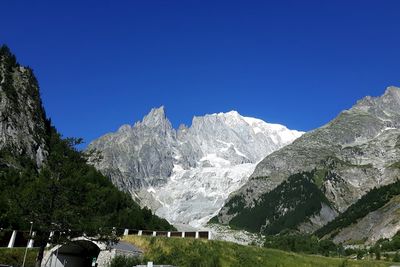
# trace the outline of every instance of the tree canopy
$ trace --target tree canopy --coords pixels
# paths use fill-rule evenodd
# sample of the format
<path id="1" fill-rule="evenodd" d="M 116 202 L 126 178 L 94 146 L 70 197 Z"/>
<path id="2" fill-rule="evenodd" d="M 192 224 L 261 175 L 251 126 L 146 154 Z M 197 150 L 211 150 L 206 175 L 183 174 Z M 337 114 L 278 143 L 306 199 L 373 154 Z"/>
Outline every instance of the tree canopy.
<path id="1" fill-rule="evenodd" d="M 21 156 L 17 158 L 5 150 L 1 151 L 0 155 L 0 227 L 4 229 L 29 229 L 30 222 L 33 222 L 33 228 L 37 233 L 35 243 L 43 248 L 48 241 L 48 235 L 50 231 L 56 231 L 60 233 L 59 238 L 69 238 L 83 234 L 100 238 L 109 238 L 113 231 L 113 227 L 122 228 L 159 230 L 170 230 L 174 229 L 167 221 L 152 214 L 150 210 L 141 208 L 138 204 L 134 202 L 129 194 L 120 191 L 104 176 L 92 166 L 86 163 L 86 156 L 75 148 L 78 139 L 63 139 L 54 127 L 50 127 L 48 135 L 48 154 L 45 165 L 39 170 L 31 159 Z M 7 160 L 8 164 L 1 164 Z"/>

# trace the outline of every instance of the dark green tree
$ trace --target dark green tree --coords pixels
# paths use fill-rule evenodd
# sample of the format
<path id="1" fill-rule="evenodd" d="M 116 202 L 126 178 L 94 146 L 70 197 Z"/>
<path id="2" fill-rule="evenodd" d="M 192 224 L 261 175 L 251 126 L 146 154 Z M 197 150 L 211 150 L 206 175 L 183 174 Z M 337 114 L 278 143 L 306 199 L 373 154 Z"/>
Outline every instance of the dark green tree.
<path id="1" fill-rule="evenodd" d="M 33 127 L 31 134 L 38 140 L 43 141 L 48 154 L 41 167 L 21 149 L 10 144 L 5 144 L 0 151 L 0 228 L 18 230 L 28 230 L 33 222 L 33 230 L 37 233 L 35 237 L 35 244 L 40 247 L 37 262 L 39 267 L 50 231 L 58 232 L 50 242 L 56 243 L 65 242 L 74 237 L 84 235 L 100 240 L 111 242 L 117 239 L 118 228 L 127 228 L 165 230 L 170 230 L 174 229 L 167 221 L 152 214 L 150 210 L 140 208 L 127 193 L 119 191 L 108 178 L 104 176 L 93 167 L 87 163 L 87 157 L 75 147 L 83 140 L 72 138 L 63 138 L 51 124 L 50 120 L 46 116 L 41 100 L 37 81 L 30 69 L 25 67 L 24 77 L 16 75 L 20 66 L 15 57 L 6 46 L 0 46 L 0 73 L 2 82 L 1 91 L 11 101 L 5 101 L 8 105 L 6 109 L 7 113 L 2 116 L 18 114 L 21 103 L 25 103 L 27 99 L 17 99 L 21 97 L 26 97 L 31 100 L 33 119 L 30 123 L 39 127 Z M 21 86 L 22 80 L 25 85 Z"/>
<path id="2" fill-rule="evenodd" d="M 52 242 L 59 243 L 84 234 L 96 240 L 112 242 L 116 240 L 117 234 L 113 227 L 142 229 L 169 230 L 174 229 L 168 222 L 153 215 L 150 210 L 140 208 L 128 194 L 121 192 L 113 186 L 110 180 L 86 163 L 86 156 L 74 147 L 81 142 L 77 139 L 63 139 L 53 126 L 49 131 L 48 142 L 49 153 L 45 164 L 40 170 L 36 170 L 34 163 L 26 164 L 18 169 L 6 167 L 0 172 L 2 189 L 0 200 L 2 212 L 0 226 L 4 228 L 27 229 L 32 221 L 36 232 L 35 244 L 40 246 L 37 265 L 41 262 L 50 231 L 56 231 L 58 234 Z M 29 158 L 22 161 L 29 162 Z"/>
<path id="3" fill-rule="evenodd" d="M 400 262 L 400 257 L 399 252 L 396 252 L 393 258 L 393 262 Z"/>

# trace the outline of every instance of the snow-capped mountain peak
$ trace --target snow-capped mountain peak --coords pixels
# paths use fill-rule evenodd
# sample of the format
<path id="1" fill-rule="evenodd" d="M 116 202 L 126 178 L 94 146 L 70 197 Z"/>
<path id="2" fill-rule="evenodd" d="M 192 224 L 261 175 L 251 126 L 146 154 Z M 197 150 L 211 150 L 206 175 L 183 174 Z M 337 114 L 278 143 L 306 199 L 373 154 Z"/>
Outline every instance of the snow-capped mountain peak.
<path id="1" fill-rule="evenodd" d="M 127 125 L 123 126 L 115 133 L 109 134 L 94 141 L 89 145 L 89 149 L 96 149 L 103 153 L 103 160 L 94 165 L 110 178 L 121 189 L 127 191 L 140 200 L 141 204 L 149 206 L 159 215 L 176 224 L 182 223 L 194 226 L 201 226 L 220 210 L 230 193 L 238 189 L 245 183 L 259 161 L 267 155 L 288 144 L 300 136 L 302 132 L 290 130 L 283 125 L 267 123 L 259 119 L 241 116 L 237 111 L 231 111 L 224 113 L 216 113 L 203 116 L 194 117 L 190 127 L 182 125 L 175 131 L 165 114 L 164 106 L 151 110 L 141 122 L 137 122 L 133 127 Z"/>

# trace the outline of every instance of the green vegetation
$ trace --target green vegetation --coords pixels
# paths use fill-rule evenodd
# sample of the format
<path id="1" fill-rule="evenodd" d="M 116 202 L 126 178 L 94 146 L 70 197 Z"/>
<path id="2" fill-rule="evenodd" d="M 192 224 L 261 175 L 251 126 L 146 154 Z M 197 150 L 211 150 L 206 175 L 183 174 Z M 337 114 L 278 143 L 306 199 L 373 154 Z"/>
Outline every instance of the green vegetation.
<path id="1" fill-rule="evenodd" d="M 7 46 L 3 45 L 0 48 L 0 61 L 3 62 L 4 66 L 4 72 L 2 75 L 1 80 L 5 80 L 4 81 L 2 85 L 2 88 L 6 96 L 6 97 L 10 99 L 12 103 L 14 108 L 16 107 L 17 99 L 18 95 L 17 94 L 15 86 L 14 88 L 13 76 L 14 68 L 18 66 L 18 64 L 16 60 L 16 58 L 11 52 Z"/>
<path id="2" fill-rule="evenodd" d="M 316 236 L 322 237 L 329 234 L 332 237 L 336 235 L 340 229 L 342 229 L 356 222 L 360 219 L 364 217 L 369 213 L 378 209 L 382 207 L 387 203 L 395 196 L 400 194 L 400 180 L 398 180 L 391 184 L 383 186 L 379 188 L 375 188 L 371 190 L 366 194 L 359 199 L 355 204 L 351 205 L 348 209 L 326 225 L 315 232 Z"/>
<path id="3" fill-rule="evenodd" d="M 62 139 L 55 129 L 51 128 L 48 141 L 49 153 L 46 164 L 39 172 L 35 169 L 35 165 L 27 159 L 21 161 L 20 168 L 11 168 L 7 166 L 0 167 L 0 186 L 1 190 L 0 205 L 0 227 L 7 229 L 29 229 L 29 221 L 34 222 L 34 230 L 38 232 L 35 242 L 41 246 L 43 251 L 50 230 L 63 231 L 70 237 L 82 235 L 84 231 L 88 236 L 97 236 L 101 239 L 109 239 L 112 233 L 112 227 L 165 230 L 174 229 L 166 220 L 156 217 L 147 209 L 141 209 L 131 198 L 128 194 L 120 192 L 110 181 L 91 166 L 87 165 L 84 155 L 75 149 L 76 139 Z"/>
<path id="4" fill-rule="evenodd" d="M 86 164 L 85 156 L 74 148 L 76 144 L 76 139 L 62 139 L 55 129 L 51 127 L 48 140 L 49 153 L 46 164 L 39 173 L 35 168 L 35 164 L 27 159 L 21 159 L 21 168 L 0 167 L 1 208 L 2 210 L 0 224 L 1 228 L 28 229 L 28 222 L 33 220 L 36 230 L 47 231 L 55 227 L 59 230 L 71 229 L 88 233 L 96 233 L 100 227 L 123 227 L 164 230 L 173 228 L 164 220 L 152 215 L 149 209 L 141 209 L 131 198 L 128 194 L 121 192 L 113 186 L 109 179 L 104 176 L 93 167 Z M 26 222 L 20 219 L 26 217 Z"/>
<path id="5" fill-rule="evenodd" d="M 241 228 L 253 232 L 261 232 L 269 235 L 278 233 L 286 229 L 295 229 L 301 223 L 306 221 L 308 217 L 320 212 L 322 202 L 330 206 L 329 202 L 321 191 L 317 185 L 321 178 L 315 181 L 315 177 L 321 177 L 322 173 L 312 172 L 306 172 L 292 175 L 285 181 L 273 190 L 265 194 L 255 203 L 253 207 L 244 207 L 244 201 L 238 196 L 232 198 L 227 204 L 232 211 L 241 212 L 230 221 L 230 226 L 234 228 Z"/>
<path id="6" fill-rule="evenodd" d="M 313 173 L 313 180 L 317 187 L 320 188 L 325 180 L 325 177 L 326 179 L 328 173 L 329 173 L 327 169 L 316 169 Z"/>
<path id="7" fill-rule="evenodd" d="M 384 259 L 386 261 L 393 261 L 394 257 L 393 252 L 400 248 L 400 240 L 396 241 L 396 244 L 389 242 L 386 247 L 378 243 L 374 246 L 367 249 L 366 247 L 350 248 L 344 248 L 341 244 L 337 245 L 332 240 L 326 239 L 320 239 L 313 235 L 307 235 L 294 232 L 290 233 L 287 233 L 274 236 L 267 236 L 265 240 L 264 247 L 273 248 L 292 252 L 327 256 L 330 257 L 348 257 L 355 258 L 359 260 L 363 259 L 376 260 Z M 382 252 L 388 252 L 389 251 L 392 253 L 392 257 L 388 254 L 382 255 Z M 383 241 L 387 242 L 388 240 Z"/>
<path id="8" fill-rule="evenodd" d="M 396 162 L 392 164 L 388 167 L 396 169 L 400 169 L 400 162 Z"/>
<path id="9" fill-rule="evenodd" d="M 374 166 L 373 165 L 369 163 L 369 164 L 360 165 L 351 163 L 352 162 L 345 161 L 335 156 L 328 156 L 326 159 L 321 162 L 329 170 L 334 170 L 336 169 L 346 167 L 344 168 L 351 167 L 352 167 L 364 169 L 372 168 Z M 356 147 L 346 147 L 345 150 L 348 149 L 352 150 L 356 154 L 361 152 L 362 151 L 360 148 Z"/>
<path id="10" fill-rule="evenodd" d="M 312 235 L 305 235 L 297 233 L 288 233 L 274 236 L 267 236 L 265 240 L 264 246 L 269 248 L 273 248 L 288 251 L 299 253 L 314 254 L 318 254 L 326 256 L 342 256 L 346 253 L 342 245 L 337 245 L 330 240 L 321 240 L 317 237 Z"/>
<path id="11" fill-rule="evenodd" d="M 376 252 L 374 251 L 384 252 L 388 252 L 399 251 L 400 249 L 400 232 L 398 232 L 395 236 L 390 239 L 382 239 L 378 240 L 375 244 L 371 249 L 371 251 Z"/>
<path id="12" fill-rule="evenodd" d="M 400 256 L 399 252 L 396 252 L 393 258 L 393 262 L 400 262 Z"/>
<path id="13" fill-rule="evenodd" d="M 339 258 L 334 258 L 312 255 L 305 255 L 273 249 L 239 245 L 234 243 L 220 241 L 172 238 L 128 236 L 123 239 L 139 247 L 145 252 L 143 262 L 152 261 L 156 264 L 169 264 L 182 267 L 188 266 L 193 267 L 199 266 L 210 267 L 219 266 L 223 267 L 248 266 L 283 267 L 322 266 L 326 267 L 335 266 L 348 266 L 371 267 L 388 266 L 391 264 L 380 261 L 358 261 Z"/>
<path id="14" fill-rule="evenodd" d="M 218 216 L 217 214 L 216 216 L 212 217 L 209 221 L 208 223 L 214 224 L 218 224 L 219 223 Z"/>
<path id="15" fill-rule="evenodd" d="M 140 208 L 138 204 L 134 202 L 129 194 L 121 192 L 104 176 L 93 167 L 87 164 L 87 156 L 75 148 L 82 140 L 71 138 L 63 138 L 51 124 L 50 120 L 46 118 L 41 104 L 40 97 L 36 81 L 33 76 L 28 78 L 29 85 L 17 90 L 27 90 L 26 94 L 35 94 L 36 102 L 33 112 L 39 116 L 38 121 L 45 122 L 42 131 L 34 131 L 31 135 L 38 135 L 40 140 L 45 140 L 48 154 L 44 165 L 39 169 L 34 161 L 21 151 L 7 147 L 0 152 L 0 228 L 7 229 L 28 230 L 33 221 L 33 230 L 36 231 L 35 244 L 39 246 L 39 259 L 40 261 L 51 230 L 61 233 L 56 237 L 62 240 L 85 234 L 101 240 L 114 240 L 116 236 L 111 227 L 160 230 L 170 230 L 174 229 L 167 221 L 152 214 L 150 210 Z M 0 56 L 2 65 L 6 61 L 5 67 L 12 70 L 19 66 L 15 58 L 4 45 L 0 50 Z M 8 83 L 14 86 L 12 90 L 16 89 L 16 82 L 10 73 Z M 16 113 L 15 108 L 11 107 L 9 112 Z M 60 240 L 53 240 L 53 242 L 60 242 Z"/>
<path id="16" fill-rule="evenodd" d="M 232 197 L 229 202 L 229 207 L 228 214 L 234 214 L 242 211 L 244 207 L 245 204 L 243 199 L 240 195 L 236 195 Z"/>
<path id="17" fill-rule="evenodd" d="M 2 264 L 6 264 L 14 266 L 21 266 L 23 262 L 24 252 L 25 254 L 25 248 L 15 248 L 11 249 L 7 248 L 0 248 L 0 263 Z M 36 254 L 37 256 L 38 250 L 36 249 L 28 249 L 28 251 L 25 264 L 26 267 L 31 267 L 35 266 Z"/>
<path id="18" fill-rule="evenodd" d="M 135 266 L 142 263 L 142 259 L 134 257 L 118 256 L 112 259 L 113 260 L 109 263 L 108 267 L 130 267 Z"/>

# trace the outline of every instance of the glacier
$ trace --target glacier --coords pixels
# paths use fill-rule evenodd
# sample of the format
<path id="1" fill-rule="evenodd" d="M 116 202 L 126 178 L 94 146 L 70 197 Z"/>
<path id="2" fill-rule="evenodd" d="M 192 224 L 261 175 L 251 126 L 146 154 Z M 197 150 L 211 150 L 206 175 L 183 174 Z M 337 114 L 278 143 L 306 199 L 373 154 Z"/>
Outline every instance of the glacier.
<path id="1" fill-rule="evenodd" d="M 152 109 L 142 121 L 136 123 L 132 126 L 126 125 L 121 126 L 117 132 L 107 134 L 94 141 L 88 146 L 88 150 L 95 150 L 101 152 L 102 156 L 100 160 L 93 162 L 94 166 L 110 178 L 113 183 L 120 189 L 130 193 L 141 205 L 151 208 L 157 215 L 166 219 L 174 225 L 181 225 L 196 228 L 204 228 L 209 219 L 216 215 L 223 206 L 229 195 L 242 187 L 253 172 L 259 161 L 280 148 L 291 143 L 303 134 L 303 132 L 289 129 L 283 125 L 268 123 L 259 119 L 242 116 L 236 111 L 210 114 L 203 116 L 195 116 L 190 127 L 182 125 L 177 130 L 173 128 L 165 113 L 164 107 Z"/>

